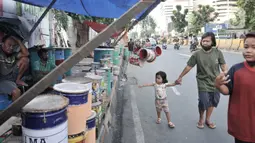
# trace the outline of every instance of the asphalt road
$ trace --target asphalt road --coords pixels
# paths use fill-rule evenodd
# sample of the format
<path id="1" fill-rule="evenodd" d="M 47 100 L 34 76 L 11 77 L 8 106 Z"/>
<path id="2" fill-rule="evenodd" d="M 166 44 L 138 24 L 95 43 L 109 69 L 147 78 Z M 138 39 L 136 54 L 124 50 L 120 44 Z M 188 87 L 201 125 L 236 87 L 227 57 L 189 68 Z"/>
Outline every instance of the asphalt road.
<path id="1" fill-rule="evenodd" d="M 183 79 L 183 84 L 174 88 L 169 87 L 167 91 L 168 95 L 168 99 L 172 122 L 176 125 L 176 129 L 170 129 L 167 125 L 167 121 L 164 114 L 162 114 L 162 124 L 156 124 L 156 113 L 154 103 L 154 92 L 153 87 L 138 89 L 137 84 L 153 83 L 155 79 L 155 73 L 161 70 L 166 72 L 170 82 L 174 82 L 185 66 L 187 61 L 191 54 L 186 47 L 181 47 L 180 51 L 173 50 L 173 46 L 169 46 L 167 50 L 164 50 L 162 55 L 156 59 L 156 61 L 152 63 L 146 63 L 142 68 L 137 66 L 129 65 L 127 70 L 128 82 L 124 87 L 124 91 L 122 105 L 123 103 L 122 123 L 120 128 L 121 130 L 121 140 L 114 142 L 118 143 L 122 142 L 123 143 L 234 143 L 233 139 L 227 132 L 227 117 L 228 97 L 222 95 L 220 103 L 218 107 L 214 112 L 212 116 L 212 121 L 217 124 L 217 128 L 213 130 L 206 127 L 203 129 L 199 129 L 195 126 L 198 120 L 198 112 L 197 105 L 198 101 L 196 79 L 196 68 L 190 71 Z M 229 67 L 236 63 L 243 61 L 242 55 L 241 53 L 227 52 L 223 52 L 227 63 Z"/>

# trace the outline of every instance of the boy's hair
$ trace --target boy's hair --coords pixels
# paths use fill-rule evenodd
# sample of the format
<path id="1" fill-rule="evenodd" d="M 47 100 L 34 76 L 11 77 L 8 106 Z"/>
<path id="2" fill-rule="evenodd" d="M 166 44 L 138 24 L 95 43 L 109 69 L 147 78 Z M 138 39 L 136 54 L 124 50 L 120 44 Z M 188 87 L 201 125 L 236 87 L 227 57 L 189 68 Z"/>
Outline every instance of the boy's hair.
<path id="1" fill-rule="evenodd" d="M 168 83 L 167 76 L 165 72 L 161 71 L 160 71 L 156 73 L 156 77 L 159 76 L 161 76 L 163 83 Z"/>
<path id="2" fill-rule="evenodd" d="M 251 33 L 247 33 L 245 36 L 245 38 L 244 40 L 245 42 L 247 38 L 255 38 L 255 32 L 249 32 Z"/>
<path id="3" fill-rule="evenodd" d="M 211 37 L 212 43 L 211 47 L 212 45 L 213 47 L 216 46 L 216 41 L 215 34 L 212 32 L 206 32 L 201 38 L 200 46 L 201 44 L 202 46 L 202 40 L 207 37 Z"/>
<path id="4" fill-rule="evenodd" d="M 43 53 L 47 53 L 49 51 L 47 49 L 43 48 L 42 48 L 38 50 L 37 53 L 39 57 L 41 57 Z"/>

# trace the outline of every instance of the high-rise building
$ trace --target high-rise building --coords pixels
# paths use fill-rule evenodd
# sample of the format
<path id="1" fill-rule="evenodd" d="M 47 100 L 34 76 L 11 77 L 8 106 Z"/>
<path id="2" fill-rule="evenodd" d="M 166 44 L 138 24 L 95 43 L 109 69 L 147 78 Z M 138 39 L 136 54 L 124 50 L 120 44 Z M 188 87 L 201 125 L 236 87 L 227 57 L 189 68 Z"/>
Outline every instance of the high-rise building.
<path id="1" fill-rule="evenodd" d="M 167 22 L 169 22 L 167 23 L 171 22 L 171 16 L 173 16 L 173 11 L 176 10 L 176 6 L 179 5 L 183 6 L 182 7 L 182 12 L 186 9 L 190 10 L 189 11 L 188 15 L 190 15 L 193 10 L 193 0 L 169 0 L 165 1 L 162 5 L 162 10 Z"/>
<path id="2" fill-rule="evenodd" d="M 238 9 L 237 4 L 237 0 L 214 0 L 213 3 L 213 5 L 217 13 L 218 11 L 219 15 L 216 21 L 216 22 L 221 23 L 223 23 L 230 19 Z"/>

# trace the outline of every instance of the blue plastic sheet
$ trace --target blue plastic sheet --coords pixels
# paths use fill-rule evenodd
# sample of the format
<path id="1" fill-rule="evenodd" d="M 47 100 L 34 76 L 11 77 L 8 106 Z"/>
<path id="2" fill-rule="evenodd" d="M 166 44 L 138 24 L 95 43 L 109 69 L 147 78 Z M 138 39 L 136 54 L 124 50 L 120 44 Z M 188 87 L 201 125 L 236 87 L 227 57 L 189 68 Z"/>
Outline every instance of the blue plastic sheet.
<path id="1" fill-rule="evenodd" d="M 53 8 L 69 12 L 83 15 L 99 17 L 110 18 L 118 18 L 134 5 L 140 0 L 57 0 L 55 4 L 54 3 Z M 14 0 L 24 3 L 42 7 L 46 7 L 50 4 L 52 0 Z"/>

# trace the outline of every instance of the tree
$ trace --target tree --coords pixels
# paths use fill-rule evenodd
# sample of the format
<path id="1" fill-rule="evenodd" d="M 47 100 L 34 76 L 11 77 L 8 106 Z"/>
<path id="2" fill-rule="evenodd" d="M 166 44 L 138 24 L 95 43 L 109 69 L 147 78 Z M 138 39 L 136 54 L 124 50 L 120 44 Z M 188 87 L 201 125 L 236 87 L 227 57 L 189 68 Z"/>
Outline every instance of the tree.
<path id="1" fill-rule="evenodd" d="M 188 22 L 186 21 L 186 17 L 188 13 L 188 9 L 185 9 L 183 14 L 181 13 L 182 9 L 182 8 L 179 4 L 178 6 L 177 4 L 176 9 L 178 9 L 173 11 L 173 16 L 171 16 L 171 19 L 174 25 L 174 29 L 178 32 L 181 33 L 185 31 L 185 27 L 188 26 Z"/>
<path id="2" fill-rule="evenodd" d="M 210 5 L 198 5 L 198 9 L 197 11 L 193 11 L 192 13 L 192 17 L 190 21 L 189 20 L 190 25 L 189 29 L 191 33 L 198 34 L 200 32 L 201 28 L 205 26 L 207 23 L 212 22 L 217 18 L 219 14 L 217 12 L 216 13 L 214 8 L 209 6 Z"/>
<path id="3" fill-rule="evenodd" d="M 246 28 L 250 30 L 255 30 L 255 1 L 253 0 L 238 0 L 237 3 L 237 4 L 239 8 L 239 10 L 235 13 L 235 17 L 234 21 L 232 18 L 230 22 L 235 26 L 240 25 L 242 25 L 242 22 L 244 22 L 245 28 Z M 243 15 L 242 13 L 241 15 L 239 11 L 244 11 Z M 244 16 L 244 20 L 243 18 Z"/>
<path id="4" fill-rule="evenodd" d="M 151 34 L 155 33 L 155 29 L 157 25 L 155 21 L 151 16 L 147 16 L 146 18 L 141 21 L 141 25 L 142 29 L 141 33 L 141 37 L 150 37 L 151 35 Z"/>
<path id="5" fill-rule="evenodd" d="M 138 38 L 138 34 L 135 30 L 134 32 L 130 33 L 130 37 L 133 39 L 137 39 Z"/>

